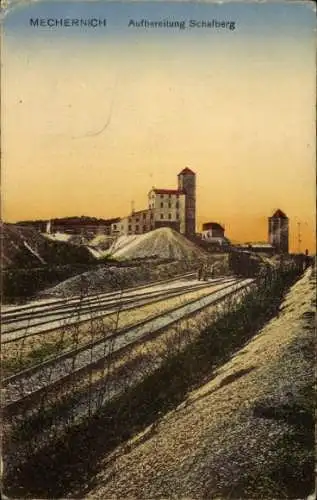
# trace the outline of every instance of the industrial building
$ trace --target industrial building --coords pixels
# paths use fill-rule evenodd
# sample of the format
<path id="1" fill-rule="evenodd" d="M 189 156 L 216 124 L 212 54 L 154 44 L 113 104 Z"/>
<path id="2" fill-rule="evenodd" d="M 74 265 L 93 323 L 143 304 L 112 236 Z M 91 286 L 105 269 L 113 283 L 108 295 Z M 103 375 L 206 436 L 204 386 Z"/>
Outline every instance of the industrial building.
<path id="1" fill-rule="evenodd" d="M 222 247 L 223 246 L 227 246 L 231 243 L 225 236 L 225 228 L 220 224 L 216 222 L 207 222 L 202 225 L 202 230 L 201 237 L 204 242 L 218 246 Z"/>
<path id="2" fill-rule="evenodd" d="M 57 219 L 33 221 L 20 221 L 17 225 L 33 227 L 39 231 L 45 233 L 53 233 L 60 232 L 64 233 L 91 236 L 98 234 L 102 234 L 113 236 L 140 234 L 162 227 L 169 227 L 189 237 L 194 237 L 196 232 L 196 174 L 186 166 L 177 176 L 177 185 L 176 189 L 157 188 L 153 187 L 148 194 L 148 208 L 137 211 L 133 210 L 128 216 L 120 218 L 105 219 L 99 219 L 92 217 L 68 217 Z"/>
<path id="3" fill-rule="evenodd" d="M 163 227 L 168 227 L 190 238 L 195 239 L 208 249 L 218 249 L 225 252 L 231 245 L 231 241 L 225 236 L 225 229 L 223 225 L 215 221 L 203 223 L 201 234 L 196 234 L 196 173 L 186 166 L 177 176 L 177 184 L 175 188 L 160 188 L 152 187 L 148 193 L 148 207 L 137 211 L 132 209 L 131 213 L 125 217 L 108 219 L 100 219 L 93 217 L 70 217 L 33 221 L 19 221 L 18 225 L 34 228 L 43 233 L 54 233 L 58 232 L 88 237 L 92 237 L 97 234 L 102 234 L 114 237 L 122 235 L 131 235 L 142 234 Z M 275 253 L 289 253 L 289 219 L 282 210 L 278 209 L 268 219 L 268 243 L 248 243 L 236 245 L 240 250 L 247 250 L 271 255 Z"/>
<path id="4" fill-rule="evenodd" d="M 277 209 L 271 217 L 268 218 L 268 236 L 269 242 L 274 248 L 277 253 L 289 253 L 289 220 L 285 213 L 281 209 Z"/>
<path id="5" fill-rule="evenodd" d="M 186 167 L 178 175 L 177 189 L 156 188 L 154 187 L 148 192 L 148 208 L 140 211 L 134 211 L 129 215 L 113 223 L 111 227 L 111 235 L 118 235 L 141 234 L 162 227 L 169 227 L 176 231 L 189 237 L 195 236 L 196 230 L 196 174 L 190 169 Z"/>
<path id="6" fill-rule="evenodd" d="M 17 222 L 17 225 L 24 227 L 31 227 L 42 233 L 54 234 L 58 232 L 73 235 L 81 235 L 87 237 L 92 237 L 97 234 L 101 234 L 110 235 L 112 226 L 119 222 L 121 218 L 104 219 L 100 219 L 93 217 L 82 216 L 80 217 L 73 217 L 57 218 L 45 220 L 32 221 L 23 221 Z"/>

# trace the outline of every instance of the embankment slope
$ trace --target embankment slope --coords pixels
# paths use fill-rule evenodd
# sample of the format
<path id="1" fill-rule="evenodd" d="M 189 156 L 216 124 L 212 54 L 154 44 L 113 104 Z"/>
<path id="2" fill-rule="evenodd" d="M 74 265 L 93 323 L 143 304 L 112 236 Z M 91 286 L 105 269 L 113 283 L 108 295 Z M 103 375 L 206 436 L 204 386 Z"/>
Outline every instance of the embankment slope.
<path id="1" fill-rule="evenodd" d="M 87 498 L 249 498 L 304 498 L 313 490 L 314 445 L 313 412 L 312 407 L 314 375 L 314 345 L 315 279 L 310 268 L 290 290 L 280 308 L 278 316 L 271 320 L 252 340 L 233 356 L 231 360 L 221 367 L 213 379 L 190 394 L 184 403 L 160 420 L 109 457 L 97 479 L 98 486 L 88 494 Z"/>

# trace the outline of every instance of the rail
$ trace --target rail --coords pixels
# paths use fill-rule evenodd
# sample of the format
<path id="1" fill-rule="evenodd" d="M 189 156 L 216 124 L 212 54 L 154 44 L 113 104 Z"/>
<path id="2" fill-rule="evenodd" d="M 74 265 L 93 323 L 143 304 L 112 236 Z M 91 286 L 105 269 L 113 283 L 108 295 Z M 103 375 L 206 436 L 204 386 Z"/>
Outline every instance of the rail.
<path id="1" fill-rule="evenodd" d="M 104 298 L 91 305 L 86 303 L 78 308 L 69 306 L 66 308 L 58 310 L 54 309 L 32 313 L 31 311 L 14 318 L 8 318 L 4 317 L 2 320 L 2 335 L 1 344 L 3 345 L 30 337 L 51 332 L 72 324 L 80 324 L 91 320 L 91 316 L 93 313 L 95 318 L 102 316 L 105 317 L 119 311 L 126 311 L 140 306 L 149 305 L 162 300 L 162 298 L 169 298 L 224 282 L 233 282 L 236 278 L 227 278 L 223 279 L 217 279 L 210 282 L 200 282 L 190 285 L 186 284 L 169 289 L 147 291 L 147 292 L 125 296 L 123 295 L 116 300 L 115 298 Z M 18 335 L 21 331 L 26 332 L 22 335 Z M 68 323 L 64 323 L 67 319 Z"/>
<path id="2" fill-rule="evenodd" d="M 62 386 L 75 377 L 82 375 L 105 361 L 110 354 L 116 356 L 123 353 L 126 349 L 143 342 L 156 335 L 166 328 L 183 319 L 192 315 L 209 306 L 214 305 L 250 286 L 255 281 L 251 279 L 238 279 L 233 283 L 227 284 L 205 296 L 198 299 L 193 299 L 186 303 L 175 307 L 166 312 L 148 318 L 128 327 L 122 329 L 104 338 L 86 344 L 29 368 L 3 380 L 2 384 L 4 389 L 4 405 L 3 410 L 6 415 L 11 415 L 26 409 L 41 395 L 51 389 L 55 389 Z"/>

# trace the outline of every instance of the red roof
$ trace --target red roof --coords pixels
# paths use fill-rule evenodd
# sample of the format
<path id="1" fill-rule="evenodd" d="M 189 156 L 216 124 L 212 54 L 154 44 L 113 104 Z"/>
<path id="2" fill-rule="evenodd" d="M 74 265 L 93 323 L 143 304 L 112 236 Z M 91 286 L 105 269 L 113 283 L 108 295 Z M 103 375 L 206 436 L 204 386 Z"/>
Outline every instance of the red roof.
<path id="1" fill-rule="evenodd" d="M 158 189 L 154 188 L 153 191 L 158 194 L 184 194 L 184 192 L 180 190 L 174 189 Z"/>
<path id="2" fill-rule="evenodd" d="M 184 174 L 188 174 L 195 175 L 195 174 L 192 170 L 187 167 L 183 169 L 178 175 L 178 176 Z"/>
<path id="3" fill-rule="evenodd" d="M 285 213 L 279 209 L 277 210 L 276 210 L 272 217 L 277 218 L 282 218 L 287 219 L 287 217 Z"/>

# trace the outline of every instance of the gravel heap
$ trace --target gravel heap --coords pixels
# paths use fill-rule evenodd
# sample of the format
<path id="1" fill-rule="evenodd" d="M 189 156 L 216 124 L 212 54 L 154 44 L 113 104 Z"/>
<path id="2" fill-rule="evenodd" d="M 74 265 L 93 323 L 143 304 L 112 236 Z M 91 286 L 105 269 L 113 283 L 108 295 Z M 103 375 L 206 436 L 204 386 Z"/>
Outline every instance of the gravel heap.
<path id="1" fill-rule="evenodd" d="M 202 258 L 206 255 L 204 251 L 180 234 L 170 228 L 163 227 L 141 235 L 122 236 L 110 247 L 109 252 L 114 258 L 123 259 L 147 258 L 156 256 L 162 258 L 181 260 L 181 259 L 190 260 Z"/>
<path id="2" fill-rule="evenodd" d="M 115 237 L 101 234 L 102 235 L 96 235 L 93 239 L 88 242 L 87 247 L 92 254 L 97 258 L 102 258 L 108 255 L 109 253 L 109 249 L 116 239 Z"/>
<path id="3" fill-rule="evenodd" d="M 220 368 L 212 380 L 190 394 L 181 405 L 106 458 L 104 469 L 96 478 L 98 486 L 85 497 L 90 498 L 142 498 L 146 499 L 165 498 L 291 498 L 281 485 L 288 487 L 289 481 L 283 482 L 281 478 L 301 476 L 303 468 L 301 461 L 305 459 L 305 443 L 301 433 L 308 432 L 308 441 L 313 443 L 313 430 L 309 435 L 311 424 L 305 421 L 307 414 L 301 412 L 305 406 L 303 395 L 308 385 L 312 385 L 314 380 L 314 356 L 312 350 L 314 331 L 313 317 L 315 309 L 315 284 L 310 270 L 292 288 L 281 306 L 279 315 L 273 319 L 242 349 L 227 363 Z M 304 498 L 305 492 L 301 491 L 295 498 Z M 295 425 L 293 420 L 298 412 L 299 418 Z M 297 437 L 294 429 L 301 429 Z"/>
<path id="4" fill-rule="evenodd" d="M 39 296 L 58 296 L 65 297 L 84 294 L 108 292 L 114 290 L 119 290 L 163 279 L 167 279 L 188 271 L 187 264 L 179 261 L 162 264 L 145 262 L 124 267 L 110 266 L 99 266 L 92 271 L 88 271 L 75 276 L 63 281 L 57 285 L 43 291 Z"/>

